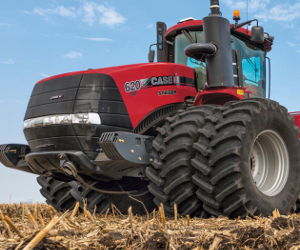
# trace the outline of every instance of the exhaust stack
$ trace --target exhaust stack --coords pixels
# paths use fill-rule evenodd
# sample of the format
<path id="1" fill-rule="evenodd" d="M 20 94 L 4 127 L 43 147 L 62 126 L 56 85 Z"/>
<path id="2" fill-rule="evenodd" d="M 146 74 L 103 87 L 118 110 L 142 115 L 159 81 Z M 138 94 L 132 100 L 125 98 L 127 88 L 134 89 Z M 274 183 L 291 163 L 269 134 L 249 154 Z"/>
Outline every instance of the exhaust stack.
<path id="1" fill-rule="evenodd" d="M 234 87 L 233 67 L 233 63 L 231 43 L 231 39 L 230 24 L 229 20 L 221 16 L 219 4 L 219 0 L 210 0 L 210 4 L 211 14 L 203 19 L 205 43 L 211 44 L 215 45 L 217 49 L 215 54 L 206 58 L 207 71 L 208 87 Z"/>
<path id="2" fill-rule="evenodd" d="M 191 57 L 197 60 L 202 60 L 205 58 L 207 74 L 207 84 L 209 89 L 210 88 L 231 87 L 236 86 L 234 81 L 233 70 L 233 55 L 231 45 L 231 37 L 230 24 L 229 20 L 221 16 L 219 4 L 219 0 L 210 0 L 210 6 L 211 12 L 209 16 L 203 18 L 204 43 L 195 43 L 190 45 L 185 48 L 185 52 L 187 56 Z"/>

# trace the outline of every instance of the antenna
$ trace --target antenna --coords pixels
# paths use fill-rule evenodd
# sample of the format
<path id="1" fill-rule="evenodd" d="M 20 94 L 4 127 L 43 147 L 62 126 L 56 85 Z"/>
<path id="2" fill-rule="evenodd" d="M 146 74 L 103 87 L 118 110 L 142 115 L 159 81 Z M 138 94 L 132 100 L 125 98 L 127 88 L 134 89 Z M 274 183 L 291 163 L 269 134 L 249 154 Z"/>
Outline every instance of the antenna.
<path id="1" fill-rule="evenodd" d="M 247 0 L 247 22 L 249 19 L 249 0 Z M 249 26 L 249 25 L 248 24 L 248 26 Z"/>
<path id="2" fill-rule="evenodd" d="M 249 18 L 249 1 L 247 0 L 247 21 Z"/>

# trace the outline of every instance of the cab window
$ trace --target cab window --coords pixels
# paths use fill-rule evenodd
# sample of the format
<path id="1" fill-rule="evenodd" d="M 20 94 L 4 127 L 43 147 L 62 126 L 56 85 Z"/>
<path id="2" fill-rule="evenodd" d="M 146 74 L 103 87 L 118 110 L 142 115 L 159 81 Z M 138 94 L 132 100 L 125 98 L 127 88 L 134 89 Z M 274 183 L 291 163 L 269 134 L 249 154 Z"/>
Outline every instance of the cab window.
<path id="1" fill-rule="evenodd" d="M 262 51 L 257 48 L 246 43 L 233 36 L 232 37 L 232 45 L 233 49 L 238 50 L 240 54 L 242 62 L 243 76 L 243 81 L 244 85 L 247 89 L 253 93 L 253 96 L 266 96 L 266 67 L 265 58 L 266 54 Z"/>
<path id="2" fill-rule="evenodd" d="M 252 96 L 266 96 L 266 69 L 265 58 L 266 54 L 262 51 L 257 48 L 246 43 L 233 36 L 232 37 L 232 49 L 239 51 L 242 62 L 243 74 L 243 83 L 245 88 L 253 93 Z M 184 50 L 189 44 L 200 42 L 204 42 L 204 35 L 202 31 L 197 31 L 191 32 L 189 32 L 190 37 L 182 33 L 176 36 L 175 41 L 175 63 L 185 65 L 194 69 L 197 75 L 197 85 L 198 89 L 204 88 L 206 81 L 206 66 L 204 62 L 201 62 L 186 56 Z"/>
<path id="3" fill-rule="evenodd" d="M 190 39 L 184 34 L 177 35 L 175 39 L 175 63 L 185 65 L 194 69 L 196 73 L 197 77 L 197 86 L 198 90 L 203 88 L 205 83 L 206 83 L 206 67 L 205 63 L 186 56 L 184 52 L 184 49 L 189 45 L 193 43 L 202 42 L 204 42 L 204 37 L 203 32 L 197 31 L 199 32 L 189 32 L 191 39 Z"/>

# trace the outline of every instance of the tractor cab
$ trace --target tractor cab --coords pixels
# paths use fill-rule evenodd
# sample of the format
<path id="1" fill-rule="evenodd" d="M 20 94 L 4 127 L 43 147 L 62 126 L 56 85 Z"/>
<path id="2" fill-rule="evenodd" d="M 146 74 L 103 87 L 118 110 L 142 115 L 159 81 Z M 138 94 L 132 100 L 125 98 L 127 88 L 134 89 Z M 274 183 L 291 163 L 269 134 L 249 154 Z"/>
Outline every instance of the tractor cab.
<path id="1" fill-rule="evenodd" d="M 251 94 L 252 97 L 267 97 L 267 90 L 271 88 L 267 86 L 267 72 L 267 61 L 268 59 L 267 54 L 272 48 L 273 40 L 274 38 L 263 32 L 263 40 L 254 42 L 252 32 L 241 27 L 251 22 L 249 21 L 239 25 L 238 23 L 231 25 L 231 45 L 233 52 L 233 67 L 235 86 L 241 87 Z M 202 90 L 207 88 L 207 76 L 205 58 L 198 60 L 187 55 L 186 56 L 185 50 L 189 45 L 197 43 L 204 43 L 203 20 L 196 20 L 192 18 L 189 18 L 181 21 L 176 25 L 167 30 L 165 24 L 160 22 L 157 23 L 158 38 L 158 44 L 161 43 L 158 47 L 158 62 L 171 62 L 187 66 L 193 68 L 195 72 L 198 90 Z M 160 38 L 163 32 L 164 39 Z"/>

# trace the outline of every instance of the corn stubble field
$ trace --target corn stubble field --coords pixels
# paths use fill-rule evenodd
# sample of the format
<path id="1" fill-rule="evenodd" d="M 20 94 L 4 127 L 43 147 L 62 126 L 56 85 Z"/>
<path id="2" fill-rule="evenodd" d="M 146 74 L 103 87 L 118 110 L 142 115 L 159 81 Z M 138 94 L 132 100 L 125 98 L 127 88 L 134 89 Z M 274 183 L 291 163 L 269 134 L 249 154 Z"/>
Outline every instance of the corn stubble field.
<path id="1" fill-rule="evenodd" d="M 300 215 L 282 216 L 277 212 L 273 211 L 273 217 L 267 218 L 249 218 L 245 220 L 230 220 L 226 218 L 194 219 L 183 217 L 166 218 L 162 208 L 157 211 L 142 217 L 132 215 L 130 208 L 127 215 L 123 215 L 113 208 L 104 215 L 95 215 L 84 209 L 80 212 L 78 203 L 73 210 L 65 213 L 57 213 L 52 207 L 42 204 L 14 204 L 8 205 L 2 204 L 0 208 L 0 249 L 120 249 L 180 249 L 184 250 L 191 249 L 291 249 L 300 249 Z"/>

